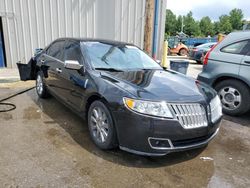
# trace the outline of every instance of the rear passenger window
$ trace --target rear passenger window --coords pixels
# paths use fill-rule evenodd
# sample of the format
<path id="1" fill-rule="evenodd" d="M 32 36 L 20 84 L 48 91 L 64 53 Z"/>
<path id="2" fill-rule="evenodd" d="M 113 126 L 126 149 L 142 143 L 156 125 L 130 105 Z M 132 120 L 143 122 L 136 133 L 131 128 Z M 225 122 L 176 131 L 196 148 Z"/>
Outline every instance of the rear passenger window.
<path id="1" fill-rule="evenodd" d="M 248 40 L 248 44 L 246 45 L 242 51 L 242 53 L 248 55 L 246 56 L 250 56 L 250 40 Z"/>
<path id="2" fill-rule="evenodd" d="M 64 45 L 64 41 L 56 41 L 58 42 L 54 42 L 47 50 L 47 53 L 48 55 L 60 60 L 62 60 L 62 54 Z"/>
<path id="3" fill-rule="evenodd" d="M 221 49 L 222 52 L 235 54 L 239 54 L 246 55 L 245 49 L 247 48 L 244 48 L 248 45 L 248 41 L 246 40 L 247 41 L 242 41 L 235 43 L 232 44 L 225 47 Z"/>
<path id="4" fill-rule="evenodd" d="M 77 42 L 68 42 L 65 47 L 65 51 L 64 60 L 75 60 L 79 62 L 81 65 L 83 62 L 83 58 L 82 53 L 80 48 L 80 44 Z"/>

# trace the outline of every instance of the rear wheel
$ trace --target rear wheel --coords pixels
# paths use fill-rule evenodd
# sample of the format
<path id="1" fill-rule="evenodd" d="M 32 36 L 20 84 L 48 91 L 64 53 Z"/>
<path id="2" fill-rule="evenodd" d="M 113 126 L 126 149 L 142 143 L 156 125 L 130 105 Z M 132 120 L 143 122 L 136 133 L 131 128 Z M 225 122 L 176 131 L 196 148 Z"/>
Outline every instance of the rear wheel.
<path id="1" fill-rule="evenodd" d="M 243 83 L 240 81 L 231 79 L 229 80 L 225 80 L 219 83 L 215 86 L 216 91 L 217 91 L 222 103 L 223 108 L 223 112 L 230 115 L 239 115 L 243 114 L 249 110 L 250 108 L 250 91 L 248 87 Z"/>
<path id="2" fill-rule="evenodd" d="M 37 73 L 36 82 L 36 91 L 38 95 L 40 98 L 44 98 L 48 97 L 49 93 L 48 95 L 48 91 L 47 88 L 44 82 L 44 76 L 42 71 L 40 71 Z"/>
<path id="3" fill-rule="evenodd" d="M 117 145 L 117 141 L 116 132 L 113 120 L 112 121 L 111 113 L 103 102 L 99 100 L 97 100 L 92 103 L 88 111 L 88 125 L 90 133 L 91 138 L 96 145 L 101 149 L 105 150 L 115 148 Z"/>

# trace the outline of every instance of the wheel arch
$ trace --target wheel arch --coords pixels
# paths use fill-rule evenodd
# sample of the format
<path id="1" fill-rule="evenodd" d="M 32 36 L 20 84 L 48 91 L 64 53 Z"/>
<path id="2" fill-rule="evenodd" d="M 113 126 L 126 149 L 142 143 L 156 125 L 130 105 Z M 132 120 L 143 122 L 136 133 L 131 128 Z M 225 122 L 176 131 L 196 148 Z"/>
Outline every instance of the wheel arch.
<path id="1" fill-rule="evenodd" d="M 178 54 L 180 54 L 181 50 L 186 50 L 188 54 L 189 51 L 188 48 L 187 48 L 183 46 L 179 49 Z"/>
<path id="2" fill-rule="evenodd" d="M 33 73 L 35 77 L 34 76 L 34 80 L 36 76 L 39 71 L 41 71 L 46 78 L 48 77 L 48 73 L 47 69 L 49 68 L 45 68 L 47 67 L 43 65 L 39 66 L 41 65 L 36 65 L 36 66 Z"/>
<path id="3" fill-rule="evenodd" d="M 240 77 L 228 76 L 222 76 L 217 78 L 216 78 L 212 85 L 213 89 L 219 82 L 226 80 L 228 80 L 233 79 L 241 82 L 247 86 L 250 87 L 250 84 L 246 81 Z"/>
<path id="4" fill-rule="evenodd" d="M 85 119 L 88 120 L 88 111 L 92 103 L 97 100 L 101 100 L 106 106 L 110 112 L 111 117 L 113 121 L 116 133 L 118 144 L 119 142 L 119 141 L 118 128 L 116 125 L 116 120 L 113 115 L 112 111 L 110 109 L 109 104 L 106 98 L 101 95 L 98 93 L 94 93 L 92 94 L 87 98 L 85 108 Z"/>
<path id="5" fill-rule="evenodd" d="M 242 103 L 237 107 L 232 109 L 228 109 L 227 105 L 223 105 L 225 104 L 222 105 L 227 107 L 223 107 L 223 112 L 230 115 L 235 116 L 243 114 L 247 112 L 250 108 L 250 103 L 246 101 L 249 101 L 250 91 L 249 83 L 248 85 L 247 82 L 242 79 L 238 77 L 228 76 L 224 76 L 219 78 L 211 85 L 218 91 L 224 87 L 225 87 L 225 82 L 223 86 L 223 81 L 226 82 L 226 86 L 231 86 L 236 88 L 243 98 L 242 100 L 247 102 L 244 105 L 244 102 Z M 228 104 L 227 101 L 226 104 Z M 238 89 L 237 87 L 238 85 Z M 231 84 L 233 85 L 230 85 Z"/>
<path id="6" fill-rule="evenodd" d="M 103 96 L 98 93 L 94 93 L 92 94 L 87 98 L 85 108 L 86 116 L 86 120 L 88 116 L 88 111 L 90 106 L 94 101 L 99 100 L 100 100 L 105 103 L 108 108 L 109 108 L 108 102 Z"/>

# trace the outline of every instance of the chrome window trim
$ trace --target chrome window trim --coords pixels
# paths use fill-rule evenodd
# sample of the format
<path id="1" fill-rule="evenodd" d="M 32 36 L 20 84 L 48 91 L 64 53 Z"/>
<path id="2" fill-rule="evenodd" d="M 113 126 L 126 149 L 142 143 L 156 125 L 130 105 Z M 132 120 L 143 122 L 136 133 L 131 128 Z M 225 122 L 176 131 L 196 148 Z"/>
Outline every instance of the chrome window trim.
<path id="1" fill-rule="evenodd" d="M 63 64 L 64 65 L 66 64 L 62 61 L 58 59 L 47 54 L 43 54 L 44 56 L 51 59 Z"/>

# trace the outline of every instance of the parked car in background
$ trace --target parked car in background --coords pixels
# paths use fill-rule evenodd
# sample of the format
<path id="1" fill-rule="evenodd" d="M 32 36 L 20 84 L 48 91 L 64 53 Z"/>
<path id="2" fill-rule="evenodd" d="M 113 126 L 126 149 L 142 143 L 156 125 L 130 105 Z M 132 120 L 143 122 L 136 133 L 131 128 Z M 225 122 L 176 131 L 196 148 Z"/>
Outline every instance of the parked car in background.
<path id="1" fill-rule="evenodd" d="M 244 23 L 243 30 L 250 30 L 250 23 L 246 23 L 245 25 Z"/>
<path id="2" fill-rule="evenodd" d="M 63 38 L 55 41 L 35 57 L 36 68 L 33 70 L 36 74 L 36 90 L 39 97 L 44 98 L 51 94 L 64 104 L 75 112 L 80 116 L 87 119 L 91 139 L 100 149 L 108 149 L 119 147 L 124 150 L 138 154 L 145 155 L 164 155 L 170 152 L 191 149 L 204 146 L 217 134 L 222 115 L 220 100 L 215 91 L 207 85 L 173 71 L 165 70 L 150 57 L 137 47 L 131 44 L 114 41 L 83 39 Z"/>
<path id="3" fill-rule="evenodd" d="M 242 31 L 240 32 L 234 32 L 225 37 L 221 42 L 216 45 L 208 52 L 204 58 L 203 65 L 204 63 L 203 70 L 198 76 L 198 80 L 206 83 L 216 89 L 221 100 L 223 107 L 223 112 L 230 115 L 238 115 L 242 114 L 246 112 L 250 109 L 250 31 Z"/>
<path id="4" fill-rule="evenodd" d="M 207 37 L 201 38 L 199 37 L 195 38 L 189 37 L 187 38 L 183 38 L 182 41 L 187 47 L 188 45 L 188 48 L 195 47 L 206 43 L 213 42 L 218 42 L 218 37 Z"/>
<path id="5" fill-rule="evenodd" d="M 196 61 L 198 62 L 196 63 L 202 63 L 203 59 L 206 54 L 216 43 L 217 42 L 208 42 L 210 43 L 206 43 L 195 47 L 190 49 L 189 51 L 189 55 L 190 59 L 192 59 Z"/>

